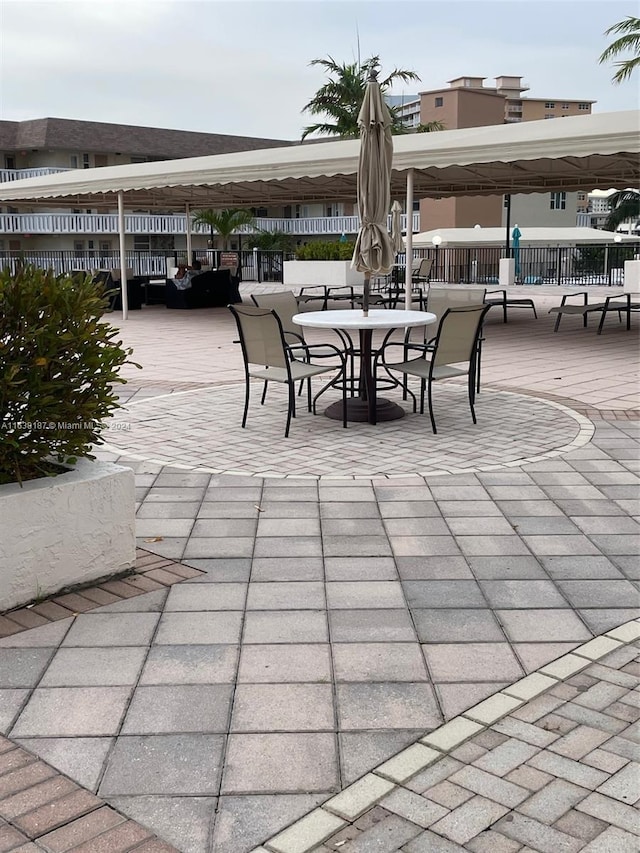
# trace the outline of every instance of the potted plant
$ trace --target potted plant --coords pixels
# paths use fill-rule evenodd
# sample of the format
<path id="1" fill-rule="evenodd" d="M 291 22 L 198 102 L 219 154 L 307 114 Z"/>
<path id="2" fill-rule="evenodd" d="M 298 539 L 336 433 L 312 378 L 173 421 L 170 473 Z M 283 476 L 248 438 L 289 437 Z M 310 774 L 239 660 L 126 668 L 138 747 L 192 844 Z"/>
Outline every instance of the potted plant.
<path id="1" fill-rule="evenodd" d="M 89 275 L 59 276 L 32 266 L 22 266 L 13 274 L 8 270 L 0 271 L 0 514 L 5 532 L 0 540 L 0 612 L 76 583 L 86 582 L 131 568 L 135 561 L 135 513 L 133 472 L 129 469 L 95 461 L 90 449 L 101 442 L 108 419 L 119 406 L 113 385 L 123 381 L 118 371 L 132 353 L 119 342 L 117 330 L 101 319 L 109 303 L 100 286 Z"/>
<path id="2" fill-rule="evenodd" d="M 320 284 L 335 287 L 356 286 L 363 285 L 365 275 L 350 267 L 354 249 L 354 243 L 338 241 L 320 241 L 310 242 L 296 250 L 296 261 L 284 261 L 284 284 L 290 286 L 309 286 Z"/>

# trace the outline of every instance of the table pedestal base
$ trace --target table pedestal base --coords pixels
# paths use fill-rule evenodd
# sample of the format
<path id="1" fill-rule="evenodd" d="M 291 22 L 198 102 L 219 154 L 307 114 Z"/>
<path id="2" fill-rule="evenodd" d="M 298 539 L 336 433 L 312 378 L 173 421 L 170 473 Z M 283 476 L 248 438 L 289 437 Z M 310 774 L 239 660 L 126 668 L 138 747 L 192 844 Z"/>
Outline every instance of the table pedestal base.
<path id="1" fill-rule="evenodd" d="M 395 403 L 387 399 L 378 397 L 376 399 L 376 422 L 397 420 L 405 416 L 405 410 Z M 367 401 L 359 397 L 347 398 L 347 421 L 356 422 L 368 422 L 369 418 Z M 327 408 L 324 413 L 328 418 L 342 421 L 342 401 L 336 401 Z"/>

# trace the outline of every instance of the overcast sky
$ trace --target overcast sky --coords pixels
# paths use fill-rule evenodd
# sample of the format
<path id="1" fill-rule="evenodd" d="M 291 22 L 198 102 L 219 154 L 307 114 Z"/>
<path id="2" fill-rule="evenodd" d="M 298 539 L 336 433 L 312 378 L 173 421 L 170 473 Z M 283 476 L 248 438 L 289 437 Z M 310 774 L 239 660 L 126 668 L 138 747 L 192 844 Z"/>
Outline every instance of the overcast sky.
<path id="1" fill-rule="evenodd" d="M 606 28 L 630 15 L 637 15 L 637 3 L 614 0 L 501 0 L 443 0 L 334 2 L 330 0 L 286 2 L 238 0 L 99 0 L 35 2 L 31 0 L 0 0 L 0 117 L 8 121 L 55 117 L 298 140 L 304 126 L 314 121 L 301 110 L 325 80 L 321 69 L 309 67 L 310 60 L 330 55 L 340 63 L 379 54 L 385 74 L 395 67 L 416 71 L 422 82 L 405 87 L 407 93 L 437 88 L 458 76 L 485 76 L 489 85 L 499 75 L 522 76 L 530 87 L 529 96 L 597 100 L 597 112 L 638 108 L 640 75 L 621 85 L 611 84 L 611 66 L 598 65 L 598 57 L 611 39 L 603 34 Z"/>

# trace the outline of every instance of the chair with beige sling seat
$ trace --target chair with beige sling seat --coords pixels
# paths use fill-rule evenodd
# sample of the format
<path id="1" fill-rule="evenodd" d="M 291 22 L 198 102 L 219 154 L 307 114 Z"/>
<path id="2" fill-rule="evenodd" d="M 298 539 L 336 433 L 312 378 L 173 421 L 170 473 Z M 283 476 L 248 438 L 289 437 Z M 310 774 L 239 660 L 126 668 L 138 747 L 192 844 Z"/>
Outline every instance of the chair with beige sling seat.
<path id="1" fill-rule="evenodd" d="M 244 305 L 240 306 L 228 305 L 229 309 L 235 318 L 241 343 L 245 370 L 245 398 L 242 427 L 246 426 L 250 396 L 251 376 L 265 381 L 260 404 L 264 405 L 269 381 L 287 385 L 288 400 L 285 438 L 289 435 L 291 419 L 296 416 L 295 387 L 296 381 L 306 381 L 308 390 L 307 403 L 309 412 L 314 411 L 318 397 L 331 386 L 342 387 L 343 428 L 347 426 L 346 385 L 344 381 L 345 358 L 338 348 L 334 347 L 334 356 L 340 363 L 320 365 L 298 360 L 286 341 L 282 323 L 275 310 Z M 335 377 L 312 398 L 310 378 L 329 372 L 335 372 Z"/>
<path id="2" fill-rule="evenodd" d="M 483 307 L 486 289 L 478 286 L 464 286 L 460 285 L 444 286 L 435 286 L 431 285 L 426 296 L 426 311 L 435 314 L 437 324 L 449 309 L 472 307 Z M 383 353 L 386 347 L 402 345 L 404 362 L 408 360 L 412 351 L 423 351 L 433 349 L 437 335 L 429 336 L 430 327 L 407 329 L 403 343 L 391 341 L 392 331 L 387 335 L 382 344 L 379 352 Z M 477 341 L 477 353 L 475 373 L 476 393 L 480 392 L 481 359 L 483 338 L 481 329 Z M 407 386 L 407 377 L 405 376 L 403 384 L 403 399 L 406 399 L 409 392 Z"/>
<path id="3" fill-rule="evenodd" d="M 437 334 L 432 343 L 423 345 L 413 344 L 412 348 L 420 352 L 418 357 L 395 363 L 385 361 L 383 349 L 381 365 L 391 377 L 393 371 L 399 372 L 405 376 L 417 376 L 420 380 L 420 414 L 424 413 L 425 390 L 427 394 L 429 411 L 433 434 L 437 433 L 432 397 L 432 386 L 434 381 L 466 375 L 468 379 L 468 397 L 473 423 L 477 423 L 474 406 L 476 393 L 476 373 L 479 361 L 478 344 L 483 321 L 491 306 L 484 305 L 468 305 L 470 306 L 448 308 L 440 318 Z M 416 409 L 416 396 L 410 391 L 413 401 L 414 413 Z"/>
<path id="4" fill-rule="evenodd" d="M 258 295 L 254 293 L 251 298 L 254 304 L 258 307 L 275 310 L 279 317 L 282 324 L 286 342 L 290 348 L 298 357 L 308 361 L 311 354 L 315 358 L 334 357 L 336 348 L 330 344 L 326 345 L 318 344 L 308 345 L 304 337 L 304 329 L 293 321 L 293 316 L 301 312 L 295 294 L 291 291 L 280 291 Z M 335 329 L 336 333 L 340 339 L 344 353 L 348 361 L 348 375 L 350 392 L 355 394 L 355 383 L 353 379 L 355 372 L 355 358 L 359 353 L 350 336 L 345 332 Z M 300 356 L 300 352 L 304 352 L 304 356 Z"/>

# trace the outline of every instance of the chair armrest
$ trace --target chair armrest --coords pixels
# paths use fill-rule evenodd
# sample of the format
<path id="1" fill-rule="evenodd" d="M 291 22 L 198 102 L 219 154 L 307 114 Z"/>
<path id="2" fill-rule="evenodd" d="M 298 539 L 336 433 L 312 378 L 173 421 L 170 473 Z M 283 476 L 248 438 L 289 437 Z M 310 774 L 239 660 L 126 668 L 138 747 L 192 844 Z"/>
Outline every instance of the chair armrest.
<path id="1" fill-rule="evenodd" d="M 485 296 L 487 296 L 491 294 L 502 294 L 502 298 L 506 300 L 506 290 L 504 289 L 498 289 L 494 290 L 487 290 Z"/>
<path id="2" fill-rule="evenodd" d="M 574 297 L 583 296 L 583 304 L 586 306 L 588 303 L 588 291 L 582 291 L 580 292 L 564 294 L 562 298 L 561 306 L 565 306 L 567 299 Z"/>

